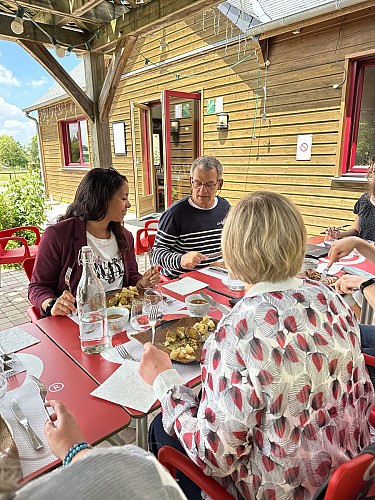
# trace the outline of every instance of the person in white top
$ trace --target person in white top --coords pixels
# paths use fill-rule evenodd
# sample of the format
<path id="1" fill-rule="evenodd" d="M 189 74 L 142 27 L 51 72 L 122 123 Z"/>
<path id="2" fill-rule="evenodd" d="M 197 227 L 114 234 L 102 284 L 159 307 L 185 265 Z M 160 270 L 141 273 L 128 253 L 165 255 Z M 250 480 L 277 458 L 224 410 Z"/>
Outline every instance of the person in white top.
<path id="1" fill-rule="evenodd" d="M 160 277 L 157 267 L 151 267 L 143 276 L 139 273 L 135 257 L 133 236 L 123 225 L 123 220 L 130 205 L 129 198 L 129 185 L 126 177 L 114 169 L 94 168 L 88 172 L 82 180 L 76 192 L 75 199 L 59 222 L 47 228 L 40 242 L 29 290 L 29 301 L 37 307 L 42 315 L 66 316 L 75 311 L 75 293 L 83 270 L 78 261 L 79 250 L 88 243 L 93 249 L 95 256 L 95 266 L 98 277 L 102 282 L 106 291 L 113 290 L 131 285 L 140 288 L 152 287 L 158 284 Z M 70 292 L 65 281 L 65 273 L 71 267 Z"/>

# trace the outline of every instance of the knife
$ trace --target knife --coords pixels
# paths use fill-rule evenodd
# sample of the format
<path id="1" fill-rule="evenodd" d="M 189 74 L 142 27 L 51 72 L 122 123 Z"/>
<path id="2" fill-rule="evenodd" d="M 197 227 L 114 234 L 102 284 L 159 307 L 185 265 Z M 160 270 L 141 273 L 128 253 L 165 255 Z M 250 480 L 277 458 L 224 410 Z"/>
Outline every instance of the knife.
<path id="1" fill-rule="evenodd" d="M 225 269 L 218 266 L 208 266 L 208 269 L 222 274 L 228 275 L 228 271 Z"/>
<path id="2" fill-rule="evenodd" d="M 207 294 L 203 292 L 200 292 L 201 297 L 205 300 L 212 306 L 221 312 L 226 315 L 228 315 L 230 311 L 230 308 L 225 306 L 221 304 L 215 300 L 210 296 Z"/>
<path id="3" fill-rule="evenodd" d="M 16 399 L 12 399 L 10 403 L 10 407 L 13 414 L 17 420 L 25 429 L 35 450 L 38 450 L 44 447 L 43 443 L 30 426 L 28 420 L 19 406 Z"/>

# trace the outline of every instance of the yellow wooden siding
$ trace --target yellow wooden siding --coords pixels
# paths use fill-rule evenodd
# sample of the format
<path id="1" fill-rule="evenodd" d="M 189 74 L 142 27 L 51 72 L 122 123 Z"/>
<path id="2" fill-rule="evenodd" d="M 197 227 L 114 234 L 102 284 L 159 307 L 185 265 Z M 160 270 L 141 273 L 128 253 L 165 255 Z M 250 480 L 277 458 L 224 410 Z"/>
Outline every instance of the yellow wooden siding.
<path id="1" fill-rule="evenodd" d="M 126 126 L 127 156 L 113 156 L 113 165 L 130 177 L 131 195 L 135 190 L 132 157 L 129 100 L 146 103 L 160 99 L 160 92 L 165 89 L 193 92 L 203 91 L 203 154 L 213 154 L 221 160 L 224 166 L 224 186 L 221 194 L 233 204 L 247 192 L 255 190 L 272 190 L 286 194 L 298 205 L 305 219 L 309 234 L 317 234 L 328 225 L 353 221 L 352 208 L 360 193 L 330 190 L 331 179 L 335 174 L 335 169 L 342 90 L 331 87 L 343 80 L 343 63 L 346 55 L 372 49 L 375 45 L 374 7 L 342 18 L 304 28 L 297 37 L 289 32 L 269 40 L 268 46 L 270 65 L 267 70 L 259 69 L 252 42 L 237 42 L 157 68 L 151 68 L 122 79 L 119 84 L 110 115 L 110 122 L 125 120 Z M 149 65 L 213 43 L 225 40 L 227 36 L 238 35 L 238 29 L 230 25 L 221 14 L 218 28 L 209 9 L 204 17 L 205 30 L 203 32 L 203 13 L 139 40 L 130 58 L 125 71 L 139 70 L 145 66 L 145 59 L 149 59 Z M 56 187 L 62 178 L 64 189 L 59 184 L 58 192 L 74 193 L 77 173 L 62 171 L 59 162 L 60 149 L 55 128 L 48 137 L 49 146 L 43 149 L 50 154 L 47 164 L 48 185 Z M 217 115 L 208 115 L 205 107 L 207 99 L 224 96 L 224 111 L 230 114 L 228 132 L 216 131 Z M 313 133 L 312 156 L 310 161 L 296 161 L 297 134 Z M 162 37 L 168 44 L 166 48 L 159 50 Z M 267 97 L 265 110 L 263 88 L 266 84 Z M 183 190 L 188 195 L 188 184 L 184 183 Z M 111 128 L 112 152 L 113 141 Z"/>

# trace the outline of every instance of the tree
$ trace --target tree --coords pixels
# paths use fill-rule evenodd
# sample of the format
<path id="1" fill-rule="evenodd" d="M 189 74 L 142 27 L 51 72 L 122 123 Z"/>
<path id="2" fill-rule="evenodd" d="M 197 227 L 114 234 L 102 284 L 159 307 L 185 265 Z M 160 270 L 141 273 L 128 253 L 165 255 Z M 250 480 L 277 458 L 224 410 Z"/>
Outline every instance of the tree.
<path id="1" fill-rule="evenodd" d="M 27 168 L 28 160 L 27 155 L 21 144 L 12 137 L 7 135 L 2 135 L 0 138 L 0 167 L 5 168 L 12 170 L 19 170 Z"/>
<path id="2" fill-rule="evenodd" d="M 28 157 L 29 162 L 28 162 L 31 169 L 35 170 L 39 170 L 40 168 L 40 161 L 38 144 L 37 135 L 34 135 L 26 149 Z"/>

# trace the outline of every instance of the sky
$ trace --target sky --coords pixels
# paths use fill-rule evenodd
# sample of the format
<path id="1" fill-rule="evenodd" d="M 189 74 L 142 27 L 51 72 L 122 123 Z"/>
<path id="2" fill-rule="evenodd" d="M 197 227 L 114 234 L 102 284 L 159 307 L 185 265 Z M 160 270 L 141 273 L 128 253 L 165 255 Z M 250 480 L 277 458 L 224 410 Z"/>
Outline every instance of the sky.
<path id="1" fill-rule="evenodd" d="M 11 135 L 23 145 L 29 144 L 32 138 L 36 133 L 36 128 L 35 123 L 26 116 L 22 109 L 31 105 L 35 100 L 39 98 L 52 86 L 56 83 L 46 70 L 27 52 L 15 42 L 0 40 L 0 135 Z M 57 59 L 67 72 L 71 71 L 81 60 L 76 57 L 73 52 L 69 56 L 62 59 Z"/>

